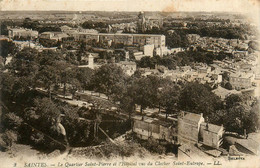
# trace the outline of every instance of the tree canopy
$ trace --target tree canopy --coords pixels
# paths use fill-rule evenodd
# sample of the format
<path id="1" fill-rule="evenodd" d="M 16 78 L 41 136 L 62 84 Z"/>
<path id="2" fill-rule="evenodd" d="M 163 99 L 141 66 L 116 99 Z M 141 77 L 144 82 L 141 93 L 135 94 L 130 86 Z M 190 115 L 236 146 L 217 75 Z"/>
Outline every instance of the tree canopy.
<path id="1" fill-rule="evenodd" d="M 187 83 L 182 90 L 180 94 L 179 102 L 178 103 L 180 109 L 186 111 L 188 111 L 199 114 L 202 113 L 206 116 L 210 116 L 210 114 L 215 113 L 216 110 L 220 108 L 221 104 L 220 98 L 215 95 L 209 88 L 204 85 L 197 82 L 190 82 L 192 83 Z"/>

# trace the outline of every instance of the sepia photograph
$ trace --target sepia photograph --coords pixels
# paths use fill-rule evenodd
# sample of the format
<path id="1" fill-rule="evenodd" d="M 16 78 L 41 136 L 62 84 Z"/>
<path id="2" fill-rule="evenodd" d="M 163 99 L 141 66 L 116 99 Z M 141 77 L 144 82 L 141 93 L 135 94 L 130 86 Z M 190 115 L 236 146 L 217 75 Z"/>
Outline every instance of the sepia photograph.
<path id="1" fill-rule="evenodd" d="M 227 167 L 256 168 L 260 167 L 260 46 L 260 1 L 253 0 L 106 0 L 0 0 L 0 168 L 101 168 L 162 168 L 175 167 L 180 168 Z"/>

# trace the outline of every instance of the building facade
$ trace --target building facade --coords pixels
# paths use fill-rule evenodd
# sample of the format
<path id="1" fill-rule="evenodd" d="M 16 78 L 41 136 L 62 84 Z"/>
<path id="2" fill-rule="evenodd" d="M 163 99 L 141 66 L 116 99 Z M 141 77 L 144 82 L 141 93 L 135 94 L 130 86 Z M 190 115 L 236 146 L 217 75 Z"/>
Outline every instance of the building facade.
<path id="1" fill-rule="evenodd" d="M 205 121 L 202 114 L 189 113 L 187 112 L 182 112 L 182 115 L 178 117 L 178 143 L 181 144 L 194 144 L 198 143 L 199 138 L 199 134 L 200 124 Z"/>
<path id="2" fill-rule="evenodd" d="M 143 139 L 147 139 L 152 138 L 156 140 L 164 140 L 170 143 L 176 143 L 177 141 L 177 129 L 176 124 L 175 124 L 171 121 L 162 121 L 158 119 L 150 118 L 146 118 L 148 117 L 143 118 L 140 116 L 137 116 L 133 117 L 133 132 L 135 132 L 139 138 Z"/>
<path id="3" fill-rule="evenodd" d="M 252 81 L 254 76 L 249 74 L 241 74 L 237 73 L 239 74 L 231 74 L 229 78 L 229 81 L 233 88 L 235 88 L 237 90 L 243 89 L 247 89 L 252 87 Z"/>
<path id="4" fill-rule="evenodd" d="M 142 47 L 147 44 L 154 45 L 155 48 L 164 47 L 165 47 L 165 37 L 164 35 L 148 34 L 130 34 L 124 33 L 120 34 L 104 33 L 75 33 L 71 35 L 75 38 L 76 41 L 84 41 L 95 40 L 98 42 L 109 43 L 107 42 L 111 41 L 116 44 L 122 44 L 131 46 L 132 45 L 137 45 Z"/>
<path id="5" fill-rule="evenodd" d="M 38 36 L 38 31 L 34 31 L 29 29 L 17 28 L 12 28 L 14 29 L 9 29 L 8 33 L 8 37 L 11 38 L 17 37 L 20 38 L 20 37 L 27 38 L 37 38 Z"/>
<path id="6" fill-rule="evenodd" d="M 200 134 L 201 142 L 205 145 L 215 148 L 219 148 L 222 145 L 223 141 L 224 128 L 225 127 L 203 122 L 200 126 Z"/>

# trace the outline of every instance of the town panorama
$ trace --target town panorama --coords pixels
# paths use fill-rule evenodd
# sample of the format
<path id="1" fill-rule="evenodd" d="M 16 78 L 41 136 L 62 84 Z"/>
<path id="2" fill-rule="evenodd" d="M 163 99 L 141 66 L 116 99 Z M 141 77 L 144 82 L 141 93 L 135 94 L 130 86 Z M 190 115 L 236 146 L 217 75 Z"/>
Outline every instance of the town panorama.
<path id="1" fill-rule="evenodd" d="M 103 159 L 136 157 L 143 158 L 154 156 L 162 158 L 170 158 L 174 161 L 185 158 L 191 159 L 196 157 L 209 158 L 223 158 L 230 155 L 230 160 L 259 154 L 259 144 L 260 112 L 259 92 L 257 88 L 260 78 L 258 57 L 259 53 L 259 45 L 257 27 L 245 17 L 235 13 L 175 12 L 66 12 L 6 11 L 0 13 L 1 27 L 0 45 L 1 91 L 0 156 L 15 157 L 25 154 L 41 157 L 52 157 L 64 155 L 71 157 L 92 159 L 99 158 Z M 28 163 L 24 165 L 30 167 L 37 165 Z M 132 164 L 121 162 L 127 166 Z"/>

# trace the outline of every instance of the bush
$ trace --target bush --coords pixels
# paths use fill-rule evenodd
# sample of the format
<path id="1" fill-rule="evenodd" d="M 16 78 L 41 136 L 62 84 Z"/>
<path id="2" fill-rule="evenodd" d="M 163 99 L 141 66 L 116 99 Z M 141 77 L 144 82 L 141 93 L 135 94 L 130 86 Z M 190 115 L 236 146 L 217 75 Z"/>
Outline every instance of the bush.
<path id="1" fill-rule="evenodd" d="M 228 82 L 224 85 L 224 89 L 225 88 L 229 90 L 232 90 L 233 89 L 232 85 Z"/>
<path id="2" fill-rule="evenodd" d="M 20 117 L 11 112 L 12 113 L 9 113 L 5 114 L 3 122 L 5 128 L 13 130 L 17 130 L 21 125 L 23 121 Z"/>
<path id="3" fill-rule="evenodd" d="M 10 149 L 11 146 L 12 148 L 13 142 L 16 142 L 17 140 L 17 133 L 14 131 L 10 130 L 6 130 L 4 134 L 2 134 L 2 136 L 0 138 L 0 149 L 5 151 L 6 150 Z"/>
<path id="4" fill-rule="evenodd" d="M 154 153 L 164 154 L 166 152 L 166 148 L 162 145 L 159 144 L 155 139 L 151 138 L 149 139 L 148 139 L 147 143 L 144 143 L 143 146 L 148 150 Z"/>

